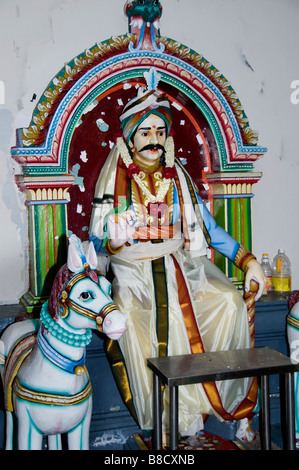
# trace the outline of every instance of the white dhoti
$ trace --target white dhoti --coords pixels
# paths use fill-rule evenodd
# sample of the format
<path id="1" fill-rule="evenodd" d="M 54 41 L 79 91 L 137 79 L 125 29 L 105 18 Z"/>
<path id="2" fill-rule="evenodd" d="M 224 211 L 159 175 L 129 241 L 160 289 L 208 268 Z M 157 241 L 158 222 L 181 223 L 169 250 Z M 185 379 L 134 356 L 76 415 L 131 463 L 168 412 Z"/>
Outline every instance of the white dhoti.
<path id="1" fill-rule="evenodd" d="M 182 248 L 171 254 L 166 254 L 159 260 L 163 265 L 165 282 L 164 291 L 160 293 L 160 299 L 164 294 L 168 320 L 167 333 L 167 355 L 180 355 L 194 352 L 194 341 L 196 341 L 195 352 L 230 350 L 251 347 L 246 307 L 241 295 L 223 273 L 205 256 L 196 256 Z M 128 330 L 119 343 L 124 358 L 137 418 L 141 429 L 153 429 L 153 376 L 146 364 L 148 358 L 159 356 L 159 341 L 157 331 L 158 291 L 164 289 L 161 284 L 157 285 L 152 260 L 130 260 L 134 247 L 124 248 L 120 254 L 111 258 L 112 267 L 115 277 L 113 284 L 113 297 L 119 308 L 128 315 Z M 251 378 L 218 382 L 208 395 L 201 384 L 181 386 L 179 392 L 179 429 L 182 434 L 194 434 L 203 428 L 203 414 L 214 414 L 221 419 L 233 419 L 235 412 L 248 394 L 255 400 L 256 391 L 254 392 Z M 148 242 L 152 246 L 144 251 L 154 256 L 155 249 L 161 251 L 163 243 L 155 245 Z M 168 413 L 168 387 L 163 391 L 164 413 Z M 180 292 L 183 288 L 187 293 L 189 302 L 181 298 Z M 193 336 L 193 351 L 190 343 L 190 335 Z M 193 320 L 189 318 L 191 309 L 193 313 Z M 183 314 L 185 308 L 189 311 Z"/>

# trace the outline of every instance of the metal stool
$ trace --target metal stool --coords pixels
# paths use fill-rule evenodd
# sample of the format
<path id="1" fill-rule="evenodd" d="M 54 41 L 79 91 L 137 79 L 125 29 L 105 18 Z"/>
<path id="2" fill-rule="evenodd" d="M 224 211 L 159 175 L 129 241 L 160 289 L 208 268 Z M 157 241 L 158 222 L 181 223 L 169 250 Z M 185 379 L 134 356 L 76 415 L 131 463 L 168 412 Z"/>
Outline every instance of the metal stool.
<path id="1" fill-rule="evenodd" d="M 294 372 L 299 371 L 299 364 L 294 362 L 288 357 L 270 348 L 255 348 L 240 350 L 173 356 L 148 359 L 147 365 L 154 373 L 154 433 L 153 446 L 155 450 L 162 450 L 162 421 L 161 388 L 162 384 L 168 385 L 170 394 L 170 420 L 169 424 L 170 438 L 170 450 L 176 450 L 178 443 L 178 386 L 199 383 L 206 383 L 215 381 L 258 376 L 260 378 L 261 394 L 261 446 L 263 450 L 271 450 L 269 388 L 269 375 L 276 374 L 283 376 L 285 381 L 287 449 L 292 450 L 296 449 L 295 439 L 294 392 Z"/>

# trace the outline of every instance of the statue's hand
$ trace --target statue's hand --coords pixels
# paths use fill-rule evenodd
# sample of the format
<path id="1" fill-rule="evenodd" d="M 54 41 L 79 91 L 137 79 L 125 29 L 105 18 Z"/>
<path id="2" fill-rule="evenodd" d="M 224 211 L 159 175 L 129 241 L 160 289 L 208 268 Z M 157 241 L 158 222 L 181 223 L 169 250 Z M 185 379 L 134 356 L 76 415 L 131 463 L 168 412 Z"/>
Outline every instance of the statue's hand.
<path id="1" fill-rule="evenodd" d="M 266 277 L 259 262 L 255 260 L 250 260 L 248 264 L 248 268 L 247 272 L 245 276 L 245 291 L 248 292 L 250 288 L 250 283 L 252 280 L 257 282 L 259 286 L 258 290 L 255 296 L 255 300 L 257 301 L 261 296 L 266 286 Z"/>
<path id="2" fill-rule="evenodd" d="M 135 212 L 131 210 L 126 211 L 121 213 L 122 214 L 110 215 L 108 218 L 108 222 L 110 243 L 110 247 L 114 250 L 118 249 L 130 239 L 134 234 L 136 229 L 139 225 L 137 221 Z"/>

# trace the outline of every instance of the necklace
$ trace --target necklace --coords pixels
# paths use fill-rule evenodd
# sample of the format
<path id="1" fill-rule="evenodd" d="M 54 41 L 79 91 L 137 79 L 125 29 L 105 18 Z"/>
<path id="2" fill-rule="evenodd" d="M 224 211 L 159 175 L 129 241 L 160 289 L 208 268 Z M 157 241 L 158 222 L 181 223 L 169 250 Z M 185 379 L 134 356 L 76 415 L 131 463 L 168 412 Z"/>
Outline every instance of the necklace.
<path id="1" fill-rule="evenodd" d="M 46 358 L 58 367 L 67 372 L 78 375 L 82 375 L 85 370 L 84 368 L 85 364 L 85 358 L 86 356 L 85 349 L 83 355 L 80 360 L 76 361 L 72 360 L 68 358 L 56 351 L 46 339 L 39 328 L 38 337 L 38 344 L 42 352 Z"/>
<path id="2" fill-rule="evenodd" d="M 165 172 L 167 176 L 164 176 L 160 182 L 159 188 L 156 195 L 153 195 L 149 190 L 145 184 L 143 180 L 145 176 L 144 172 L 134 163 L 130 155 L 126 145 L 122 138 L 117 138 L 117 147 L 120 153 L 122 159 L 124 163 L 129 171 L 129 177 L 133 178 L 136 183 L 139 187 L 149 202 L 153 204 L 156 203 L 163 202 L 166 195 L 169 189 L 172 177 L 173 177 L 174 163 L 174 145 L 172 137 L 168 137 L 165 146 L 165 157 L 166 163 Z"/>
<path id="3" fill-rule="evenodd" d="M 40 315 L 40 319 L 43 324 L 48 331 L 56 338 L 66 344 L 76 347 L 85 347 L 90 343 L 92 335 L 91 329 L 86 330 L 86 334 L 75 334 L 70 332 L 64 328 L 55 321 L 52 318 L 48 311 L 48 300 L 43 304 Z"/>

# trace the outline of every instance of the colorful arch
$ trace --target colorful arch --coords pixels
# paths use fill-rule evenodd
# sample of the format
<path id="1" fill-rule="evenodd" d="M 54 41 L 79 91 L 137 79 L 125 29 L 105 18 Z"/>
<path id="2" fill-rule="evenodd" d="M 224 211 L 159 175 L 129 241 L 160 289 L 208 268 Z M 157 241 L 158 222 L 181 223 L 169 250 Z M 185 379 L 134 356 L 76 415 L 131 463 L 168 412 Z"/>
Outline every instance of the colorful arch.
<path id="1" fill-rule="evenodd" d="M 135 35 L 128 34 L 104 41 L 83 52 L 63 67 L 50 83 L 40 99 L 33 113 L 32 120 L 28 128 L 18 129 L 16 146 L 11 149 L 12 157 L 21 164 L 23 173 L 16 178 L 19 186 L 25 194 L 28 208 L 30 264 L 30 291 L 24 295 L 23 302 L 27 310 L 37 309 L 48 294 L 48 288 L 57 269 L 65 261 L 68 231 L 75 231 L 83 239 L 87 221 L 76 215 L 73 203 L 80 196 L 73 169 L 79 160 L 73 149 L 73 142 L 77 135 L 80 122 L 95 101 L 103 103 L 108 95 L 118 96 L 123 88 L 142 84 L 144 71 L 154 66 L 162 76 L 159 85 L 168 95 L 175 113 L 188 123 L 188 129 L 194 157 L 188 160 L 188 154 L 181 157 L 195 178 L 204 198 L 209 205 L 217 221 L 242 240 L 251 242 L 251 209 L 252 187 L 262 176 L 253 172 L 255 161 L 264 155 L 266 148 L 257 145 L 257 135 L 251 129 L 246 115 L 239 100 L 230 84 L 221 73 L 200 54 L 168 38 L 159 38 L 159 44 L 154 44 L 152 50 L 143 50 L 141 39 L 137 40 L 138 47 L 134 48 Z M 231 275 L 236 274 L 241 282 L 241 273 L 235 273 L 225 260 L 216 256 L 215 260 L 222 269 Z M 115 122 L 117 119 L 117 110 L 114 106 Z M 105 159 L 105 153 L 102 147 L 101 152 Z M 93 194 L 91 185 L 88 193 Z M 98 171 L 100 165 L 97 159 Z"/>

